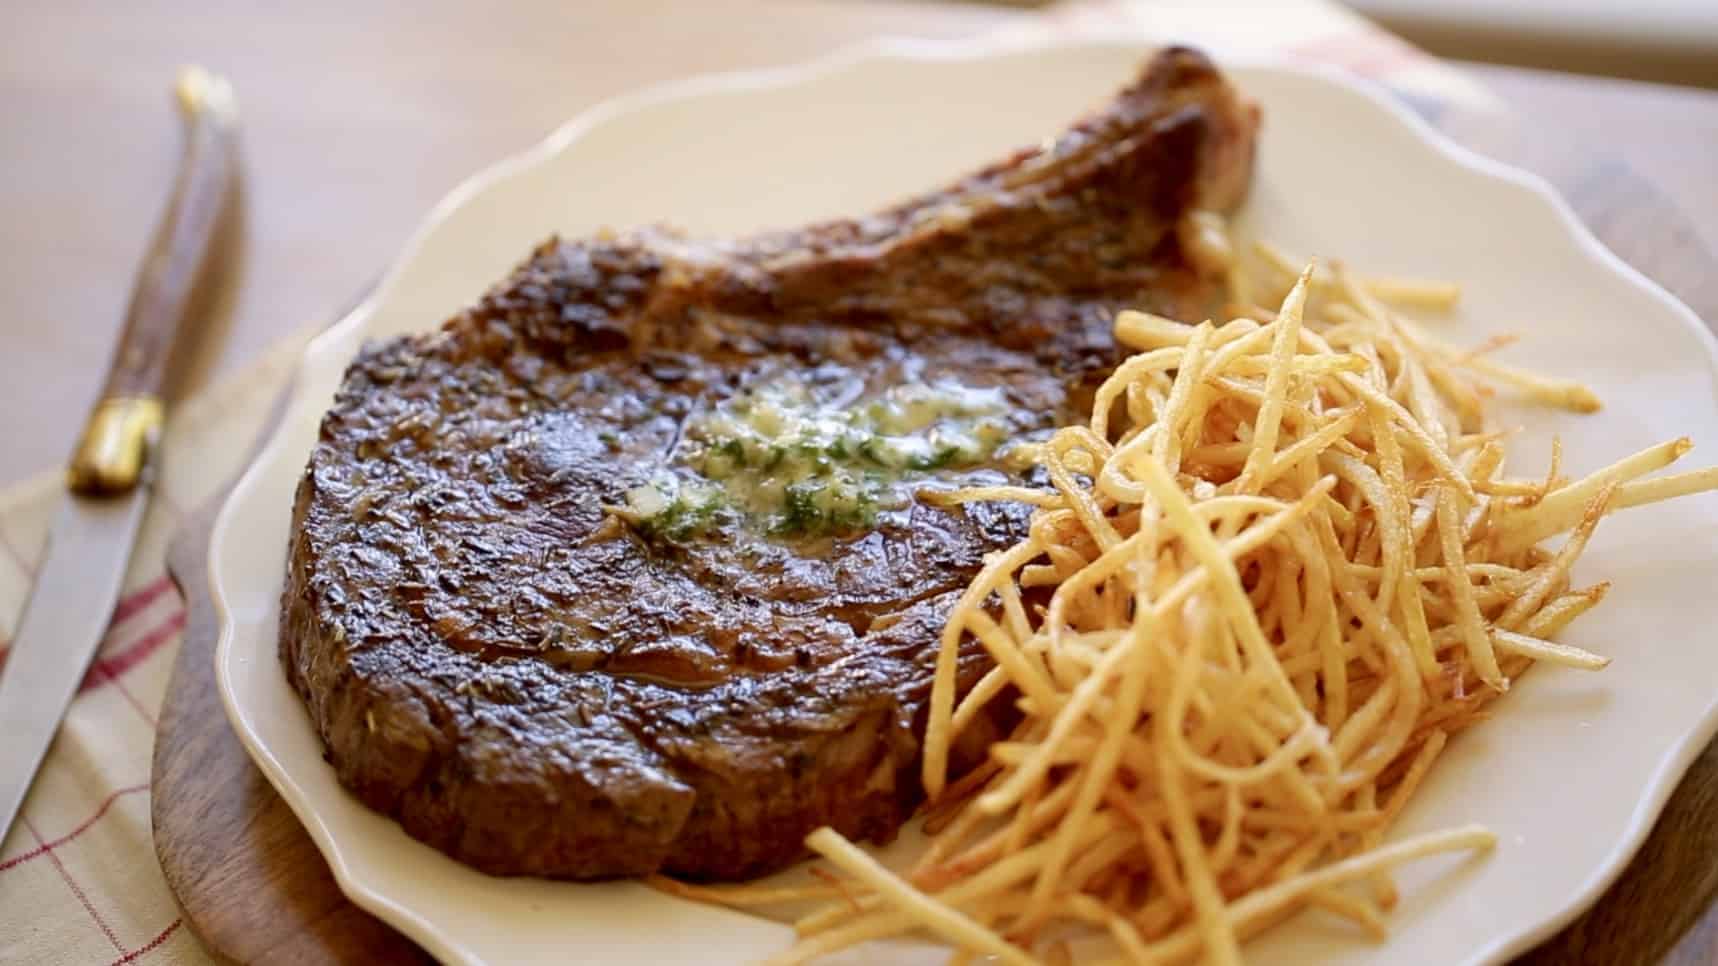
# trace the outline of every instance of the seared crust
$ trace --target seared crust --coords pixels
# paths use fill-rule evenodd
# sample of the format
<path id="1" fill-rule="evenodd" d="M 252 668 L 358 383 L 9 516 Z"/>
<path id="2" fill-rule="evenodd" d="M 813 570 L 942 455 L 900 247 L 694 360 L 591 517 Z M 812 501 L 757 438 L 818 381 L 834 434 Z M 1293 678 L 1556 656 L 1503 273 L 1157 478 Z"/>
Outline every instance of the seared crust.
<path id="1" fill-rule="evenodd" d="M 1014 409 L 1039 425 L 1075 418 L 1116 356 L 1108 325 L 1117 307 L 1142 306 L 1189 318 L 1215 305 L 1218 282 L 1182 254 L 1176 224 L 1191 209 L 1232 207 L 1247 183 L 1256 116 L 1198 53 L 1177 49 L 1156 55 L 1135 85 L 1046 149 L 1021 152 L 947 189 L 871 217 L 729 243 L 692 241 L 652 229 L 617 238 L 545 244 L 508 280 L 437 332 L 369 346 L 350 367 L 298 488 L 282 610 L 281 655 L 343 785 L 417 837 L 489 873 L 584 878 L 664 872 L 705 879 L 748 878 L 797 859 L 806 833 L 825 823 L 854 838 L 887 841 L 916 806 L 919 741 L 942 620 L 987 553 L 1020 539 L 1028 513 L 1018 504 L 943 510 L 921 503 L 884 514 L 869 533 L 792 540 L 737 532 L 675 546 L 644 539 L 604 510 L 660 466 L 688 413 L 759 379 L 831 365 L 881 379 L 904 368 L 1002 388 Z M 959 664 L 964 687 L 989 667 L 975 648 Z"/>

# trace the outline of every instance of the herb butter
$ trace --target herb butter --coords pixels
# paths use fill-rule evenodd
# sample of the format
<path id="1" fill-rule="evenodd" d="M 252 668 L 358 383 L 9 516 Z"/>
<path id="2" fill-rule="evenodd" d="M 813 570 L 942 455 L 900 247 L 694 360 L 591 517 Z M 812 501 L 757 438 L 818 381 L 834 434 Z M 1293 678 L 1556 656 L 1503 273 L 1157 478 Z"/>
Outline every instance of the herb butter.
<path id="1" fill-rule="evenodd" d="M 906 505 L 912 486 L 939 474 L 987 463 L 1012 433 L 1007 397 L 999 387 L 970 387 L 948 379 L 898 385 L 870 396 L 855 392 L 845 399 L 823 399 L 798 377 L 785 376 L 731 397 L 687 421 L 672 471 L 627 494 L 628 507 L 642 528 L 678 540 L 721 524 L 746 521 L 778 535 L 827 533 L 869 526 L 880 511 Z"/>

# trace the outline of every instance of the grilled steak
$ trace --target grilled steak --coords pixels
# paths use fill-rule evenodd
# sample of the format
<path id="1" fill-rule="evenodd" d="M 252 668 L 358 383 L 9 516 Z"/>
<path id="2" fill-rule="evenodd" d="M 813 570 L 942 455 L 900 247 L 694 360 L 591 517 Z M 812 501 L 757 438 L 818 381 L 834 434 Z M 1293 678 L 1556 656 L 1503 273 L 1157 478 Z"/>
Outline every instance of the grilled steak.
<path id="1" fill-rule="evenodd" d="M 1195 51 L 1162 51 L 1114 101 L 1044 148 L 1022 151 L 952 186 L 870 217 L 730 242 L 691 240 L 663 230 L 542 244 L 511 277 L 435 332 L 369 345 L 349 369 L 298 487 L 282 610 L 281 657 L 345 787 L 419 838 L 489 873 L 589 878 L 661 871 L 704 880 L 764 874 L 802 856 L 804 835 L 822 824 L 879 843 L 895 834 L 920 799 L 916 769 L 930 679 L 944 617 L 987 553 L 1019 539 L 1029 516 L 1023 504 L 943 505 L 931 491 L 968 482 L 1033 482 L 1010 469 L 1007 443 L 1077 418 L 1116 358 L 1109 323 L 1120 306 L 1200 318 L 1218 302 L 1218 279 L 1183 244 L 1187 214 L 1236 204 L 1249 178 L 1257 113 Z M 958 663 L 964 687 L 989 667 L 976 647 Z"/>

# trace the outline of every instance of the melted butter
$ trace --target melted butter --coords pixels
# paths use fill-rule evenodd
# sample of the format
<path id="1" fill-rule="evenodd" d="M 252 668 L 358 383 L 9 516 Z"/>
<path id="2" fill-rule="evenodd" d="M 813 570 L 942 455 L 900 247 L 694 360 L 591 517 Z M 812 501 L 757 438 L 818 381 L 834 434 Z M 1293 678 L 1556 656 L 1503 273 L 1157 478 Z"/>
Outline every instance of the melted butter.
<path id="1" fill-rule="evenodd" d="M 777 534 L 828 533 L 868 526 L 880 511 L 905 506 L 914 485 L 947 473 L 986 464 L 1011 436 L 1010 407 L 1001 387 L 972 387 L 948 379 L 900 384 L 874 393 L 854 392 L 826 399 L 797 376 L 784 375 L 739 394 L 687 421 L 677 461 L 686 472 L 667 472 L 627 494 L 628 508 L 644 528 L 677 540 L 723 523 L 745 521 Z"/>

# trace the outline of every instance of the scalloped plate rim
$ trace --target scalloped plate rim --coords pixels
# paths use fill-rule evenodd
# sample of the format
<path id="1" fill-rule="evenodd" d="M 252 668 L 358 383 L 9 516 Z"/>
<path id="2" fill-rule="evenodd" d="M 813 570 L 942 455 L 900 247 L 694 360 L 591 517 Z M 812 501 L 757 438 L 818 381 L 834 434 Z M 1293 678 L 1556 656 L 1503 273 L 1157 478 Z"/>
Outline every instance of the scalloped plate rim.
<path id="1" fill-rule="evenodd" d="M 805 83 L 824 75 L 878 61 L 972 60 L 1011 53 L 1067 47 L 1123 47 L 1143 51 L 1154 45 L 1142 42 L 1082 41 L 1063 44 L 1016 36 L 945 42 L 888 37 L 842 47 L 824 56 L 793 65 L 702 75 L 661 83 L 605 100 L 575 116 L 536 145 L 484 168 L 461 183 L 432 208 L 373 291 L 342 318 L 308 342 L 294 371 L 286 412 L 299 403 L 307 375 L 376 313 L 427 239 L 453 212 L 491 185 L 552 160 L 606 121 L 664 102 L 717 93 L 739 93 Z M 286 767 L 254 731 L 236 694 L 230 670 L 236 625 L 218 564 L 241 501 L 285 441 L 277 425 L 224 502 L 210 534 L 208 582 L 220 630 L 215 657 L 218 689 L 230 724 L 248 752 L 305 827 L 327 861 L 342 891 L 356 904 L 394 926 L 442 960 L 476 961 L 469 951 L 422 914 L 372 888 L 353 870 L 341 845 Z M 1590 232 L 1567 203 L 1542 177 L 1480 155 L 1455 143 L 1380 90 L 1334 69 L 1253 56 L 1218 58 L 1226 71 L 1278 72 L 1314 78 L 1365 98 L 1451 164 L 1514 185 L 1550 207 L 1585 254 L 1611 275 L 1652 297 L 1694 334 L 1705 350 L 1707 367 L 1718 374 L 1718 339 L 1686 306 L 1611 251 Z M 1680 777 L 1718 730 L 1718 698 L 1713 698 L 1695 726 L 1663 752 L 1632 813 L 1628 827 L 1558 913 L 1486 942 L 1466 962 L 1498 963 L 1546 939 L 1589 907 L 1619 875 L 1647 836 Z"/>

